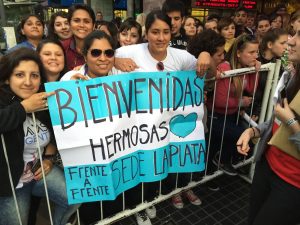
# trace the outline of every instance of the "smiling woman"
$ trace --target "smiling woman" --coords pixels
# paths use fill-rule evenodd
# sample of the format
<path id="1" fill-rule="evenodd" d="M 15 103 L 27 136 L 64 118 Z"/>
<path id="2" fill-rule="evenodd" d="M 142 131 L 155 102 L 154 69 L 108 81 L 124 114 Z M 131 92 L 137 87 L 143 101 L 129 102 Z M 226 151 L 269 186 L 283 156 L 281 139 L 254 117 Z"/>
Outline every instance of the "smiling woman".
<path id="1" fill-rule="evenodd" d="M 86 63 L 81 67 L 79 71 L 75 70 L 70 71 L 64 75 L 61 79 L 62 80 L 79 79 L 83 79 L 87 80 L 87 79 L 105 76 L 112 74 L 112 72 L 114 61 L 114 51 L 113 47 L 114 43 L 112 40 L 112 38 L 102 31 L 94 31 L 85 38 L 83 46 L 82 53 L 85 59 Z M 114 72 L 117 73 L 117 71 Z"/>
<path id="2" fill-rule="evenodd" d="M 122 58 L 132 58 L 139 67 L 135 71 L 144 72 L 167 71 L 176 71 L 195 70 L 196 68 L 197 59 L 191 54 L 184 50 L 171 47 L 169 45 L 171 38 L 172 29 L 171 14 L 168 15 L 160 10 L 154 10 L 147 15 L 145 25 L 145 37 L 149 42 L 135 45 L 124 46 L 116 50 L 116 56 Z M 151 199 L 152 197 L 158 189 L 158 183 L 153 183 L 145 185 L 146 199 Z M 141 187 L 140 185 L 129 191 L 128 195 L 132 194 L 132 201 L 140 202 Z M 201 200 L 190 190 L 186 194 L 192 204 L 198 205 L 201 204 Z M 135 215 L 138 221 L 143 217 L 149 224 L 151 223 L 147 215 L 143 211 Z M 180 176 L 178 185 L 183 187 L 186 182 L 185 175 Z M 171 188 L 170 183 L 176 179 L 170 174 L 166 183 L 167 188 Z M 151 211 L 156 208 L 152 207 Z M 181 201 L 182 207 L 184 203 Z M 176 199 L 181 198 L 177 196 Z M 178 12 L 179 16 L 180 12 Z"/>
<path id="3" fill-rule="evenodd" d="M 62 42 L 67 58 L 67 67 L 70 71 L 77 66 L 80 66 L 84 64 L 84 58 L 81 51 L 83 46 L 83 42 L 87 35 L 91 33 L 93 30 L 95 22 L 95 16 L 94 12 L 91 7 L 83 4 L 76 4 L 71 6 L 68 10 L 68 19 L 72 33 L 73 33 L 73 37 Z"/>
<path id="4" fill-rule="evenodd" d="M 26 48 L 20 48 L 2 57 L 0 61 L 0 131 L 2 138 L 0 141 L 0 174 L 2 181 L 0 188 L 0 203 L 1 207 L 0 216 L 0 224 L 27 224 L 28 217 L 30 206 L 30 199 L 31 195 L 38 196 L 44 196 L 44 183 L 43 179 L 47 179 L 49 199 L 55 203 L 55 211 L 58 212 L 53 217 L 53 225 L 65 225 L 70 217 L 80 205 L 68 205 L 65 182 L 63 171 L 54 164 L 50 157 L 57 151 L 50 123 L 49 114 L 45 111 L 35 113 L 36 117 L 35 122 L 29 113 L 46 108 L 47 97 L 54 93 L 39 92 L 42 88 L 45 80 L 43 72 L 43 65 L 37 53 L 33 50 Z M 12 184 L 10 182 L 8 165 L 4 156 L 4 144 L 6 148 L 10 165 Z M 18 210 L 15 206 L 13 192 L 15 192 L 18 205 Z M 37 144 L 39 146 L 43 157 L 39 156 Z M 37 130 L 38 141 L 33 130 Z M 20 218 L 16 216 L 19 210 Z"/>
<path id="5" fill-rule="evenodd" d="M 118 73 L 113 67 L 115 57 L 114 56 L 114 48 L 113 50 L 114 43 L 111 37 L 107 34 L 105 32 L 96 30 L 90 33 L 85 39 L 83 44 L 82 53 L 86 62 L 79 70 L 74 70 L 70 71 L 64 75 L 61 79 L 61 81 L 82 79 L 82 80 L 86 80 Z M 90 224 L 100 219 L 99 216 L 99 202 L 93 203 L 86 203 L 81 206 L 80 213 L 81 218 L 86 224 Z M 104 203 L 104 209 L 109 209 L 110 213 L 115 212 L 117 206 L 122 205 L 114 201 L 108 201 Z"/>
<path id="6" fill-rule="evenodd" d="M 12 48 L 7 51 L 10 52 L 22 47 L 26 47 L 35 50 L 38 44 L 42 39 L 44 34 L 44 24 L 43 20 L 36 15 L 29 15 L 27 16 L 21 20 L 21 22 L 18 27 L 19 34 L 21 43 L 18 44 Z"/>
<path id="7" fill-rule="evenodd" d="M 63 47 L 61 43 L 57 40 L 54 40 L 46 39 L 42 41 L 39 44 L 37 48 L 37 52 L 38 52 L 42 61 L 44 68 L 47 82 L 55 81 L 59 80 L 63 74 L 67 71 L 66 64 L 66 59 Z"/>
<path id="8" fill-rule="evenodd" d="M 71 37 L 72 35 L 72 31 L 71 31 L 69 22 L 67 17 L 68 15 L 66 12 L 62 11 L 58 11 L 51 16 L 48 28 L 48 37 L 51 38 L 61 40 L 65 40 Z"/>
<path id="9" fill-rule="evenodd" d="M 149 13 L 146 19 L 145 30 L 146 30 L 145 37 L 149 42 L 135 45 L 124 46 L 117 49 L 116 56 L 120 58 L 130 58 L 135 61 L 139 68 L 136 69 L 136 71 L 144 72 L 147 71 L 151 72 L 156 71 L 170 71 L 191 70 L 196 69 L 196 65 L 197 59 L 192 55 L 185 50 L 177 49 L 169 47 L 169 43 L 171 39 L 171 19 L 165 14 L 162 11 L 158 10 Z"/>

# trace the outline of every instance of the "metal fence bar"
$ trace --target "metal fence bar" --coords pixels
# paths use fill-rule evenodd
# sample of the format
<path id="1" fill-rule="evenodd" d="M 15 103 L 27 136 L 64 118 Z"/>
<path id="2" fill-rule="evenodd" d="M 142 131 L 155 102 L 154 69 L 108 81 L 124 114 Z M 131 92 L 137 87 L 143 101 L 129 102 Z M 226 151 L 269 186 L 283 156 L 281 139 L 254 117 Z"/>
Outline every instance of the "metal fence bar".
<path id="1" fill-rule="evenodd" d="M 223 124 L 222 135 L 220 146 L 220 152 L 218 160 L 218 171 L 220 168 L 220 163 L 223 151 L 223 143 L 224 139 L 225 127 L 227 119 L 228 105 L 229 98 L 231 86 L 232 78 L 231 76 L 229 79 L 229 86 L 227 94 L 226 105 L 225 112 L 225 116 Z M 215 90 L 214 90 L 215 92 L 217 91 Z M 213 127 L 209 128 L 212 129 L 212 128 Z"/>
<path id="2" fill-rule="evenodd" d="M 79 210 L 77 208 L 76 213 L 78 224 L 79 225 L 81 225 L 80 221 L 80 217 Z"/>
<path id="3" fill-rule="evenodd" d="M 208 181 L 214 178 L 223 174 L 223 171 L 218 170 L 211 175 L 207 175 L 207 165 L 206 163 L 205 176 L 201 180 L 196 182 L 194 181 L 190 182 L 186 187 L 178 188 L 178 173 L 176 173 L 176 183 L 175 185 L 177 188 L 171 192 L 165 195 L 159 195 L 157 198 L 150 202 L 144 202 L 136 206 L 136 208 L 130 210 L 128 209 L 113 216 L 114 217 L 106 218 L 98 222 L 97 225 L 109 224 L 134 214 L 135 213 L 145 209 L 162 201 L 164 201 L 172 197 L 172 196 L 180 193 L 190 189 L 200 184 L 206 183 Z M 225 72 L 225 76 L 220 79 L 227 78 L 239 75 L 250 74 L 255 72 L 255 67 L 251 68 L 246 68 L 230 71 Z M 253 157 L 250 158 L 239 163 L 233 166 L 234 168 L 238 168 L 245 165 L 252 164 Z M 270 74 L 275 72 L 272 68 L 273 64 L 266 64 L 261 66 L 261 71 L 269 71 Z M 211 130 L 210 130 L 208 144 L 208 150 L 206 158 L 207 160 L 210 149 Z M 247 177 L 241 177 L 250 183 L 252 181 Z M 212 126 L 213 114 L 210 122 Z M 214 99 L 213 98 L 213 107 L 214 105 Z M 215 91 L 214 93 L 214 97 L 215 99 Z M 214 78 L 210 80 L 215 80 Z M 214 106 L 213 108 L 212 110 L 214 110 Z"/>
<path id="4" fill-rule="evenodd" d="M 203 184 L 215 178 L 224 174 L 222 171 L 218 170 L 219 171 L 216 171 L 212 174 L 204 177 L 199 181 L 194 181 L 190 182 L 187 186 L 180 188 L 178 188 L 169 193 L 164 195 L 160 195 L 152 201 L 150 202 L 145 202 L 142 204 L 137 205 L 134 209 L 126 209 L 126 210 L 116 214 L 115 215 L 114 217 L 106 218 L 103 220 L 99 221 L 94 225 L 105 225 L 110 224 L 119 220 L 123 219 L 136 213 L 152 206 L 168 199 L 175 195 L 191 189 L 201 184 Z M 250 158 L 251 159 L 247 159 L 243 165 L 238 164 L 234 167 L 236 168 L 240 168 L 238 167 L 243 166 L 252 163 L 252 159 Z"/>
<path id="5" fill-rule="evenodd" d="M 273 97 L 275 93 L 276 88 L 279 78 L 279 74 L 281 66 L 281 62 L 278 58 L 276 61 L 275 70 L 272 88 L 271 91 L 271 96 Z M 272 97 L 269 102 L 268 108 L 267 111 L 267 119 L 271 118 L 272 113 L 273 109 L 273 106 Z"/>
<path id="6" fill-rule="evenodd" d="M 251 106 L 250 113 L 250 118 L 252 117 L 253 109 L 255 98 L 255 96 L 258 86 L 257 84 L 258 80 L 259 73 L 257 72 L 255 75 L 255 82 L 254 86 L 255 88 L 253 94 Z M 251 124 L 251 120 L 249 120 L 248 125 L 249 128 Z"/>
<path id="7" fill-rule="evenodd" d="M 125 204 L 125 192 L 123 192 L 122 195 L 122 207 L 124 211 L 126 207 Z"/>
<path id="8" fill-rule="evenodd" d="M 243 90 L 245 83 L 245 75 L 246 77 L 245 73 L 243 76 L 242 85 L 242 90 L 240 94 L 239 101 L 238 110 L 236 122 L 236 124 L 237 126 L 239 121 L 240 115 L 242 104 L 243 94 Z M 228 97 L 229 99 L 229 96 Z M 228 100 L 227 101 L 228 103 Z"/>
<path id="9" fill-rule="evenodd" d="M 4 152 L 4 154 L 7 165 L 9 178 L 12 192 L 15 204 L 18 218 L 19 222 L 20 225 L 22 225 L 22 223 L 20 213 L 16 196 L 15 189 L 13 182 L 11 173 L 9 159 L 8 161 L 7 151 L 4 138 L 3 134 L 1 134 L 1 138 Z"/>
<path id="10" fill-rule="evenodd" d="M 209 130 L 208 143 L 206 155 L 206 162 L 208 162 L 208 160 L 210 152 L 211 136 L 212 129 L 210 129 Z M 212 109 L 210 123 L 210 128 L 212 127 L 213 122 L 214 108 L 215 102 L 215 98 L 216 92 L 214 91 L 213 99 L 212 105 Z M 206 163 L 205 168 L 205 176 L 207 175 L 208 163 Z M 214 89 L 215 91 L 216 87 L 216 82 L 214 82 Z"/>
<path id="11" fill-rule="evenodd" d="M 45 190 L 46 198 L 48 209 L 50 221 L 51 225 L 53 225 L 52 213 L 51 210 L 49 198 L 47 185 L 45 172 L 44 169 L 43 165 L 42 154 L 40 146 L 38 133 L 36 123 L 35 113 L 33 111 L 32 116 L 34 124 L 34 130 L 36 137 L 36 146 L 38 150 L 39 160 L 40 158 L 41 164 L 42 174 L 44 185 Z"/>
<path id="12" fill-rule="evenodd" d="M 103 201 L 100 201 L 100 215 L 102 217 L 100 217 L 102 221 L 104 219 L 103 212 Z"/>
<path id="13" fill-rule="evenodd" d="M 193 181 L 193 173 L 190 173 L 190 181 L 188 185 L 184 187 L 178 188 L 178 183 L 179 173 L 176 173 L 176 178 L 175 189 L 168 194 L 162 195 L 162 181 L 159 181 L 159 195 L 152 202 L 144 202 L 144 183 L 142 183 L 142 202 L 133 209 L 126 209 L 125 192 L 122 193 L 123 197 L 123 211 L 114 215 L 113 217 L 107 218 L 103 218 L 103 209 L 102 200 L 100 203 L 101 213 L 101 220 L 97 223 L 98 225 L 105 224 L 109 224 L 116 221 L 131 215 L 172 197 L 172 196 L 195 187 L 223 174 L 219 169 L 210 175 L 207 175 L 207 162 L 206 164 L 204 173 L 204 177 L 198 181 Z M 263 98 L 262 108 L 260 114 L 259 123 L 267 119 L 272 111 L 272 101 L 270 101 L 274 93 L 276 84 L 278 80 L 280 67 L 280 61 L 277 61 L 276 65 L 273 63 L 262 65 L 261 71 L 268 71 L 268 77 Z M 229 78 L 231 84 L 232 76 L 237 76 L 254 73 L 256 68 L 244 68 L 225 72 L 223 77 L 219 79 Z M 210 152 L 211 136 L 215 99 L 216 81 L 214 84 L 214 93 L 212 111 L 208 141 L 208 146 L 206 154 L 206 163 L 208 160 L 208 156 Z M 20 225 L 22 224 L 16 196 L 11 177 L 11 174 L 5 146 L 4 147 L 4 151 L 7 162 L 11 185 L 17 209 Z M 42 165 L 42 171 L 45 187 L 46 196 L 51 225 L 53 224 L 52 219 L 50 204 L 44 170 Z M 252 163 L 253 157 L 232 166 L 236 168 Z M 241 177 L 251 183 L 253 169 L 252 166 L 248 177 Z M 224 125 L 226 123 L 226 117 L 228 109 L 228 101 L 230 90 L 230 84 L 227 97 L 225 119 Z M 39 157 L 42 159 L 42 155 L 38 139 L 37 137 L 37 144 Z M 33 113 L 33 117 L 35 128 L 35 135 L 38 137 L 35 118 Z M 80 223 L 79 211 L 77 209 L 77 215 L 78 223 Z M 250 117 L 252 113 L 253 108 L 254 96 L 252 101 Z M 219 165 L 222 152 L 222 144 L 221 144 L 219 160 Z M 222 131 L 222 143 L 224 137 L 225 125 Z M 2 143 L 5 145 L 3 135 L 1 134 Z M 256 73 L 255 87 L 257 82 L 257 75 Z M 217 79 L 213 78 L 211 81 Z"/>
<path id="14" fill-rule="evenodd" d="M 278 82 L 279 73 L 281 64 L 281 60 L 277 60 L 276 63 L 269 63 L 262 66 L 268 66 L 269 69 L 267 77 L 267 81 L 263 97 L 261 110 L 258 123 L 262 123 L 270 118 L 271 114 L 267 113 L 266 114 L 268 108 L 268 110 L 273 108 L 272 103 L 272 96 L 274 95 L 277 82 Z M 251 166 L 248 178 L 252 181 L 252 179 L 254 175 L 255 167 L 255 166 L 254 162 Z M 257 150 L 257 145 L 254 145 L 253 155 L 255 155 Z M 274 91 L 271 90 L 274 89 Z"/>

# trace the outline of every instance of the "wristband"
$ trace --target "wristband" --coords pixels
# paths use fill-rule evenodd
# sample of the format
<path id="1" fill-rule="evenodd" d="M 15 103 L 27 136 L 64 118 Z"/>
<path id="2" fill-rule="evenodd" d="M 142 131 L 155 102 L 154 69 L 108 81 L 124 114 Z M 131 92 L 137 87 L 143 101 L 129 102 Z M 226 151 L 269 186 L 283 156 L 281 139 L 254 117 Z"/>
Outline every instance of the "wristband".
<path id="1" fill-rule="evenodd" d="M 48 155 L 44 155 L 42 156 L 43 160 L 47 159 L 48 160 L 52 162 L 52 163 L 55 162 L 56 156 L 55 154 L 50 154 Z"/>
<path id="2" fill-rule="evenodd" d="M 297 120 L 294 118 L 290 118 L 292 119 L 288 119 L 286 122 L 286 125 L 289 126 L 291 126 L 295 124 L 296 122 L 297 124 Z"/>

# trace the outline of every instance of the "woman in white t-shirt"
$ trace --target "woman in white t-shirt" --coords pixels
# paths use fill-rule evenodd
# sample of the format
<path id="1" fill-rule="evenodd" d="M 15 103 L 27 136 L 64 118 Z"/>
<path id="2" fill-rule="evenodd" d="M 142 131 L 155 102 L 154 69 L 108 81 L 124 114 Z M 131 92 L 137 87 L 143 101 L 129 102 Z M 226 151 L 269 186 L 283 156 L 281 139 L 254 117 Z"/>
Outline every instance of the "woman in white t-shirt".
<path id="1" fill-rule="evenodd" d="M 211 59 L 209 53 L 204 52 L 199 55 L 198 60 L 191 54 L 184 50 L 169 47 L 169 43 L 171 39 L 171 19 L 160 10 L 151 11 L 147 16 L 145 26 L 145 39 L 149 42 L 135 45 L 124 46 L 116 50 L 116 58 L 129 58 L 133 60 L 138 67 L 134 71 L 142 72 L 171 71 L 198 70 L 198 73 L 203 74 L 205 73 L 210 65 Z M 184 193 L 184 194 L 193 205 L 201 205 L 201 200 L 194 194 L 192 190 L 190 190 Z M 149 224 L 151 223 L 145 214 L 140 212 L 136 215 L 138 224 Z M 177 208 L 183 208 L 183 202 L 180 195 L 175 195 L 172 200 L 173 204 Z M 171 173 L 167 179 L 167 186 L 174 183 L 171 188 L 175 187 L 175 182 L 169 182 L 174 180 Z M 147 184 L 146 187 L 148 196 L 152 189 L 152 184 Z M 188 183 L 183 181 L 184 175 L 179 175 L 179 183 Z M 150 218 L 153 210 L 145 210 Z M 148 198 L 154 197 L 152 195 Z M 156 193 L 150 193 L 151 195 Z"/>
<path id="2" fill-rule="evenodd" d="M 0 61 L 0 131 L 1 135 L 0 148 L 0 175 L 1 179 L 0 192 L 0 224 L 27 224 L 30 205 L 31 194 L 40 197 L 45 196 L 42 166 L 47 184 L 48 195 L 50 200 L 55 203 L 55 212 L 52 217 L 54 225 L 65 225 L 68 221 L 69 217 L 76 211 L 79 205 L 68 205 L 65 180 L 63 172 L 60 168 L 53 164 L 53 157 L 57 150 L 55 144 L 54 138 L 51 131 L 51 127 L 49 115 L 46 111 L 36 113 L 36 127 L 30 113 L 42 109 L 46 107 L 47 99 L 52 93 L 39 92 L 43 86 L 45 79 L 43 72 L 43 66 L 38 54 L 33 50 L 26 48 L 20 48 L 2 57 Z M 39 157 L 37 143 L 41 150 L 42 156 L 41 160 Z M 18 205 L 17 209 L 13 195 L 14 190 Z M 7 153 L 8 162 L 4 159 Z M 8 174 L 11 173 L 11 181 Z M 18 216 L 18 210 L 20 214 L 20 220 Z"/>
<path id="3" fill-rule="evenodd" d="M 146 30 L 145 37 L 148 42 L 134 45 L 124 46 L 116 50 L 116 58 L 129 58 L 133 60 L 138 67 L 135 71 L 143 72 L 148 71 L 154 72 L 155 71 L 169 71 L 192 70 L 196 70 L 197 59 L 192 55 L 185 50 L 176 49 L 176 48 L 169 47 L 169 42 L 171 38 L 170 26 L 170 22 L 169 18 L 160 11 L 154 11 L 149 13 L 146 20 Z"/>

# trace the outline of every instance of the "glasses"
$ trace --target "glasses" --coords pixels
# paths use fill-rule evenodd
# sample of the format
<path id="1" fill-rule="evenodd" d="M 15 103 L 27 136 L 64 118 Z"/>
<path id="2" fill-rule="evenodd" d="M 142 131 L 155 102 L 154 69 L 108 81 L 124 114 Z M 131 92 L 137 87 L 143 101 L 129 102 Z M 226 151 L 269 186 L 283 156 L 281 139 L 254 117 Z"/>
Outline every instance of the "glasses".
<path id="1" fill-rule="evenodd" d="M 106 57 L 111 58 L 113 57 L 115 52 L 114 51 L 113 49 L 102 50 L 98 49 L 92 49 L 91 51 L 90 49 L 91 56 L 94 57 L 98 57 L 102 55 L 102 52 Z"/>
<path id="2" fill-rule="evenodd" d="M 164 66 L 163 62 L 158 62 L 156 65 L 157 70 L 159 71 L 163 71 L 164 70 Z"/>

